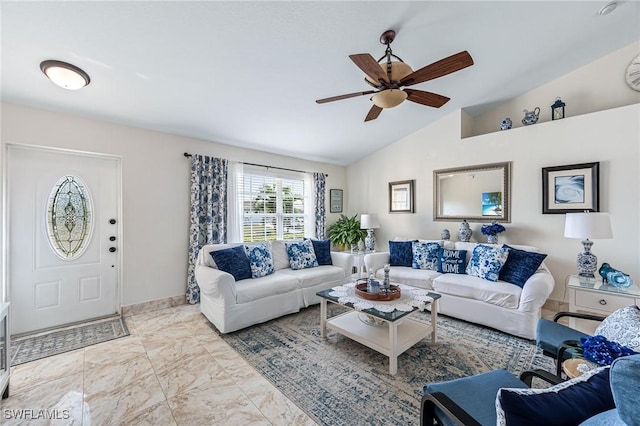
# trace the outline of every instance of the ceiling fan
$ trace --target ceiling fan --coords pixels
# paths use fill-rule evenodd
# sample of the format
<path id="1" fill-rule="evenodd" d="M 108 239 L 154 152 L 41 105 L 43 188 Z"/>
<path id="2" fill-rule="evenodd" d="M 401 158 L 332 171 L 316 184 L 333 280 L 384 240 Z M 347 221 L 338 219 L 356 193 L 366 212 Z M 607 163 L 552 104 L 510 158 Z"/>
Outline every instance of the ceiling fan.
<path id="1" fill-rule="evenodd" d="M 440 77 L 461 70 L 474 64 L 473 59 L 467 51 L 463 51 L 428 65 L 415 71 L 400 58 L 393 54 L 390 46 L 396 35 L 395 30 L 387 30 L 380 36 L 380 42 L 387 46 L 384 54 L 377 62 L 369 53 L 349 55 L 351 59 L 365 74 L 365 81 L 375 89 L 347 94 L 316 100 L 316 103 L 320 104 L 359 96 L 373 94 L 371 99 L 374 104 L 368 113 L 364 122 L 376 119 L 384 108 L 392 108 L 400 104 L 406 99 L 413 102 L 432 107 L 439 108 L 451 99 L 438 94 L 404 87 L 410 86 Z"/>

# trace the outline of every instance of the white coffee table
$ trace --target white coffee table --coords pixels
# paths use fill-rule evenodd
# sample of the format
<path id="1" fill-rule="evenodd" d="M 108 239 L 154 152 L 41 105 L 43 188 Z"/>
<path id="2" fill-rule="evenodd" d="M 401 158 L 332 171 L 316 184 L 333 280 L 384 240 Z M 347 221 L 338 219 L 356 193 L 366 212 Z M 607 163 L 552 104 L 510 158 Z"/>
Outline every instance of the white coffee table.
<path id="1" fill-rule="evenodd" d="M 398 366 L 397 357 L 427 336 L 431 335 L 431 342 L 436 343 L 437 314 L 439 294 L 408 286 L 402 285 L 401 290 L 404 296 L 397 301 L 385 302 L 379 302 L 363 300 L 361 301 L 389 305 L 396 303 L 403 303 L 414 290 L 423 293 L 421 298 L 429 300 L 425 303 L 430 306 L 431 316 L 430 323 L 422 322 L 412 318 L 413 314 L 421 309 L 415 306 L 410 311 L 400 310 L 394 310 L 390 312 L 384 312 L 374 308 L 366 309 L 357 309 L 358 302 L 354 303 L 355 291 L 350 292 L 346 303 L 344 296 L 336 296 L 337 292 L 331 288 L 317 293 L 321 300 L 321 337 L 326 337 L 327 327 L 380 353 L 389 357 L 389 374 L 396 375 Z M 339 304 L 348 308 L 348 312 L 328 318 L 328 302 Z"/>

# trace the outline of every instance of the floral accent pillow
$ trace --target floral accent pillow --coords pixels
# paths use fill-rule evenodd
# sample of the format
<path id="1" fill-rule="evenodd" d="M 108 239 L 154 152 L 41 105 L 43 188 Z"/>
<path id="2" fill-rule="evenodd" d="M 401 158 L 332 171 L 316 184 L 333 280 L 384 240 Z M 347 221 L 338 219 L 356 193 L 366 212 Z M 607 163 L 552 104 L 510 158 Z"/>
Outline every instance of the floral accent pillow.
<path id="1" fill-rule="evenodd" d="M 412 268 L 416 269 L 437 270 L 438 262 L 438 254 L 441 247 L 440 243 L 436 242 L 421 242 L 417 241 L 412 243 L 412 252 L 413 256 L 412 261 Z"/>
<path id="2" fill-rule="evenodd" d="M 507 259 L 510 250 L 500 247 L 493 247 L 480 244 L 475 247 L 466 269 L 467 274 L 495 282 L 498 281 L 500 271 Z"/>
<path id="3" fill-rule="evenodd" d="M 291 269 L 296 270 L 310 268 L 319 266 L 313 247 L 311 240 L 303 240 L 305 241 L 293 242 L 285 242 L 289 259 Z"/>
<path id="4" fill-rule="evenodd" d="M 594 334 L 604 336 L 607 340 L 619 343 L 621 345 L 628 347 L 637 352 L 640 351 L 640 308 L 634 305 L 632 305 L 618 309 L 605 318 L 596 329 Z"/>
<path id="5" fill-rule="evenodd" d="M 275 270 L 271 252 L 270 245 L 268 242 L 245 245 L 246 253 L 250 263 L 252 278 L 258 278 L 273 274 Z"/>

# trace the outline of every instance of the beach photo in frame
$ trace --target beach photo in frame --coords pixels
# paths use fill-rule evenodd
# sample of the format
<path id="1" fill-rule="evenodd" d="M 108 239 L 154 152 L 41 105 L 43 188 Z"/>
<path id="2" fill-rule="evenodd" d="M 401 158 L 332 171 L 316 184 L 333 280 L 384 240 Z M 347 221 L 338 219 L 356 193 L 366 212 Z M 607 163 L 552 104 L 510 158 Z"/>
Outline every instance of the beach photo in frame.
<path id="1" fill-rule="evenodd" d="M 343 189 L 330 189 L 330 213 L 342 213 L 343 209 Z"/>
<path id="2" fill-rule="evenodd" d="M 405 181 L 389 182 L 389 213 L 414 213 L 414 180 L 407 180 Z"/>
<path id="3" fill-rule="evenodd" d="M 562 166 L 548 167 L 542 168 L 542 214 L 561 214 L 577 212 L 599 212 L 599 162 L 592 162 Z"/>

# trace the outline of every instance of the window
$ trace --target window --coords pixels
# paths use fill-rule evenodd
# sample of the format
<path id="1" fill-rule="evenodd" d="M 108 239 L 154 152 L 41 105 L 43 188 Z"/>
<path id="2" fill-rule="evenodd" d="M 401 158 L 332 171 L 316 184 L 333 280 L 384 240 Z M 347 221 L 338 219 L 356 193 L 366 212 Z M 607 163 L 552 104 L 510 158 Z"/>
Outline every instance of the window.
<path id="1" fill-rule="evenodd" d="M 50 194 L 47 209 L 47 225 L 49 241 L 56 254 L 61 258 L 67 260 L 72 260 L 80 256 L 86 248 L 90 240 L 92 228 L 92 202 L 86 187 L 78 176 L 66 175 L 57 181 Z"/>
<path id="2" fill-rule="evenodd" d="M 241 200 L 242 228 L 242 242 L 284 239 L 300 239 L 307 235 L 311 235 L 310 227 L 313 223 L 313 219 L 308 217 L 312 210 L 310 193 L 311 189 L 310 180 L 305 173 L 287 172 L 279 172 L 245 165 L 242 174 L 238 175 L 237 182 L 238 196 Z"/>

